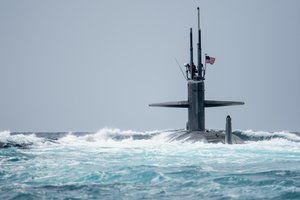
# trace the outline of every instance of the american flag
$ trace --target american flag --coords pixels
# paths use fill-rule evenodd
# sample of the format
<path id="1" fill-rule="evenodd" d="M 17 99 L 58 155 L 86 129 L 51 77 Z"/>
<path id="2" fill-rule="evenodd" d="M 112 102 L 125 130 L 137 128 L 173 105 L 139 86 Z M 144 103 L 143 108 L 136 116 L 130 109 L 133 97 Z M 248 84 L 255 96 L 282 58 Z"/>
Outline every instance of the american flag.
<path id="1" fill-rule="evenodd" d="M 205 62 L 212 65 L 213 63 L 214 65 L 215 59 L 214 57 L 206 56 L 205 55 L 206 60 L 205 58 L 206 61 Z"/>

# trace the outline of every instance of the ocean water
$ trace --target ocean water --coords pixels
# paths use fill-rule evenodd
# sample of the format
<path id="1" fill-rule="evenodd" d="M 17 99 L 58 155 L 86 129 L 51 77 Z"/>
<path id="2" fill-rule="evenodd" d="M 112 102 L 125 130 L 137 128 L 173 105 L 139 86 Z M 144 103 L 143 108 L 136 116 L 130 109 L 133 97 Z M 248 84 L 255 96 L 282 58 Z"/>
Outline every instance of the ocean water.
<path id="1" fill-rule="evenodd" d="M 141 199 L 300 199 L 300 138 L 299 133 L 283 132 L 274 132 L 236 131 L 235 133 L 245 140 L 246 144 L 233 145 L 196 143 L 176 141 L 169 142 L 168 135 L 182 130 L 151 131 L 147 132 L 123 131 L 116 129 L 104 128 L 95 133 L 11 133 L 7 131 L 0 132 L 0 199 Z"/>

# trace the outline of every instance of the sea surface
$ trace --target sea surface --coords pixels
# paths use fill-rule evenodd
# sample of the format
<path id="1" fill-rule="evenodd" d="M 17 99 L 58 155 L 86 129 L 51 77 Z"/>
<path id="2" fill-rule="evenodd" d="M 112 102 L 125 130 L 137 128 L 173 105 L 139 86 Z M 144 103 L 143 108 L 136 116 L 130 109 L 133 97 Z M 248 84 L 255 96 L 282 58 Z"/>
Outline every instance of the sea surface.
<path id="1" fill-rule="evenodd" d="M 94 133 L 80 133 L 76 132 L 62 133 L 12 133 L 8 131 L 0 132 L 0 199 L 131 199 L 249 199 L 300 199 L 300 134 L 285 131 L 279 132 L 262 132 L 247 130 L 234 132 L 245 140 L 246 144 L 231 145 L 219 144 L 205 144 L 201 142 L 194 142 L 170 141 L 168 135 L 183 130 L 170 130 L 141 132 L 129 131 L 124 131 L 117 129 L 104 128 Z"/>

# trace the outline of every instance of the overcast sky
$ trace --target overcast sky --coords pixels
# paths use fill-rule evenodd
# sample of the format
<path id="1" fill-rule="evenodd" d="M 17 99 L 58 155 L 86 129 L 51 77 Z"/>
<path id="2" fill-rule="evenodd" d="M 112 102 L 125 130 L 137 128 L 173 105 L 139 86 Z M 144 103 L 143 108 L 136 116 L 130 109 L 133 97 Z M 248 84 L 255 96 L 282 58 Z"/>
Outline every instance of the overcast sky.
<path id="1" fill-rule="evenodd" d="M 114 127 L 122 129 L 145 130 L 184 128 L 187 120 L 187 110 L 171 108 L 149 108 L 149 103 L 183 100 L 187 100 L 187 86 L 175 62 L 175 56 L 182 65 L 189 61 L 189 28 L 193 26 L 196 39 L 197 17 L 197 5 L 201 10 L 202 45 L 203 52 L 217 58 L 215 64 L 208 67 L 206 79 L 206 99 L 217 100 L 229 100 L 246 101 L 244 106 L 213 108 L 206 108 L 206 128 L 224 128 L 226 115 L 231 114 L 233 121 L 233 129 L 245 129 L 275 131 L 285 130 L 300 131 L 300 0 L 228 0 L 224 1 L 216 0 L 191 1 L 173 0 L 92 1 L 63 0 L 59 1 L 32 1 L 0 0 L 0 130 L 23 131 L 95 131 L 104 127 Z"/>

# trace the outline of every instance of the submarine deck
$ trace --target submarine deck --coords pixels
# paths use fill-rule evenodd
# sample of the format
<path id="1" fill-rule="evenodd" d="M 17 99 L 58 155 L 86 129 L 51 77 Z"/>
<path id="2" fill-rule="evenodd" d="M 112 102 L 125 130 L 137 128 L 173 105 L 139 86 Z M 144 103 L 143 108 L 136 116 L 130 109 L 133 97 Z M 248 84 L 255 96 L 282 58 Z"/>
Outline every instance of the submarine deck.
<path id="1" fill-rule="evenodd" d="M 170 141 L 176 141 L 174 140 L 182 141 L 195 142 L 214 143 L 221 143 L 225 144 L 225 133 L 221 131 L 218 131 L 209 130 L 205 131 L 196 131 L 190 132 L 186 131 L 179 133 L 175 133 L 170 135 Z M 236 135 L 232 134 L 232 144 L 244 144 L 244 141 Z"/>

